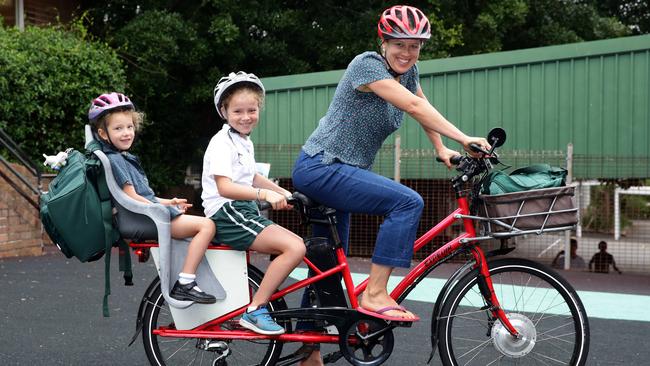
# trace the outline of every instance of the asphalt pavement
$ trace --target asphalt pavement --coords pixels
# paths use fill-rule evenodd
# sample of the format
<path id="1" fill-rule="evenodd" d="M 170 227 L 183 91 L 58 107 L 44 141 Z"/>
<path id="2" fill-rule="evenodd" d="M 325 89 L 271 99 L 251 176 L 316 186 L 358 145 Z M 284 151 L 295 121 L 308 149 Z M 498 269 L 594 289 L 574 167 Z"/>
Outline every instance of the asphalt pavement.
<path id="1" fill-rule="evenodd" d="M 80 263 L 75 259 L 67 259 L 57 251 L 43 256 L 0 259 L 0 365 L 148 365 L 141 338 L 137 338 L 133 346 L 127 347 L 135 330 L 136 314 L 141 297 L 156 273 L 152 260 L 146 263 L 134 262 L 134 286 L 125 287 L 117 265 L 117 253 L 114 253 L 111 272 L 112 294 L 109 299 L 110 318 L 102 317 L 102 301 L 104 286 L 104 262 Z M 584 304 L 590 317 L 591 345 L 587 365 L 647 365 L 650 354 L 647 347 L 650 330 L 650 321 L 643 311 L 633 318 L 622 316 L 628 313 L 629 298 L 650 309 L 650 276 L 619 274 L 602 275 L 580 272 L 567 272 L 561 272 L 583 296 L 596 296 L 595 300 Z M 395 350 L 386 365 L 425 365 L 431 350 L 429 337 L 432 302 L 407 300 L 404 304 L 423 319 L 411 328 L 395 329 Z M 352 271 L 358 273 L 367 273 L 369 260 L 352 258 L 350 262 Z M 453 271 L 455 265 L 443 265 L 429 276 L 443 278 Z M 266 267 L 266 257 L 252 256 L 255 266 Z M 608 307 L 604 316 L 592 317 L 591 314 L 599 314 L 600 303 Z M 404 275 L 404 270 L 396 270 L 395 276 Z M 432 365 L 440 365 L 439 359 L 434 358 Z M 348 365 L 343 359 L 334 365 Z"/>

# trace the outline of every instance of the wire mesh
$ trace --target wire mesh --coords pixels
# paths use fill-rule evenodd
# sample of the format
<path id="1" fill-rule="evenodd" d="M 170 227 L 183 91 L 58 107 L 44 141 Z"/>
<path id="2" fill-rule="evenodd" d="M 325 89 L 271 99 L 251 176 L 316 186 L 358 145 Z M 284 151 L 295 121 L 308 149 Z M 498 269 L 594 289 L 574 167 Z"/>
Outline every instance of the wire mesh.
<path id="1" fill-rule="evenodd" d="M 613 256 L 618 269 L 624 272 L 650 273 L 650 196 L 625 196 L 621 199 L 622 225 L 622 238 L 614 241 L 614 209 L 613 189 L 617 181 L 625 186 L 647 184 L 643 179 L 644 170 L 637 168 L 650 166 L 650 159 L 646 157 L 598 157 L 577 155 L 572 157 L 574 179 L 578 185 L 576 197 L 580 206 L 581 226 L 570 235 L 579 236 L 577 254 L 581 257 L 584 267 L 575 260 L 572 270 L 589 270 L 589 263 L 598 250 L 598 245 L 602 240 L 608 243 L 607 252 Z M 418 231 L 418 237 L 457 207 L 449 180 L 456 172 L 445 169 L 441 164 L 435 162 L 435 152 L 430 149 L 402 149 L 398 160 L 395 156 L 395 146 L 386 144 L 378 153 L 372 170 L 393 179 L 395 172 L 395 163 L 399 163 L 401 183 L 415 190 L 423 197 L 425 204 Z M 551 233 L 540 235 L 529 235 L 510 239 L 517 248 L 511 255 L 530 258 L 550 265 L 564 248 L 566 240 L 565 233 Z M 285 189 L 292 190 L 291 170 L 300 150 L 301 145 L 256 145 L 256 161 L 272 161 L 271 177 L 276 178 Z M 352 214 L 349 243 L 350 256 L 368 257 L 372 255 L 378 230 L 384 218 L 376 216 Z M 538 163 L 566 167 L 567 161 L 566 153 L 562 151 L 502 151 L 499 156 L 504 164 L 497 169 L 516 168 Z M 302 236 L 309 236 L 310 228 L 300 225 L 298 214 L 290 211 L 269 212 L 272 220 Z M 449 228 L 414 255 L 414 260 L 420 260 L 463 231 L 459 223 Z M 496 241 L 480 244 L 487 248 L 494 248 L 500 244 Z M 555 263 L 562 268 L 563 261 L 561 256 Z M 594 180 L 601 179 L 605 184 Z"/>

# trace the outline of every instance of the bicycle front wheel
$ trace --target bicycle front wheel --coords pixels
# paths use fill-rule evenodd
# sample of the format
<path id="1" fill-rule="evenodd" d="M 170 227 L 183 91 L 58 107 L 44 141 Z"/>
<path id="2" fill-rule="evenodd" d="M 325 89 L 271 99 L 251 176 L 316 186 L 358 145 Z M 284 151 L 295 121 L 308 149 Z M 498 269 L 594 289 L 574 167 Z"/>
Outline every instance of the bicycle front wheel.
<path id="1" fill-rule="evenodd" d="M 585 310 L 574 289 L 559 274 L 543 265 L 529 260 L 509 258 L 489 262 L 491 279 L 498 299 L 508 318 L 520 334 L 519 338 L 512 337 L 499 320 L 494 318 L 487 307 L 478 285 L 478 269 L 468 273 L 451 289 L 445 301 L 438 321 L 439 347 L 440 355 L 444 365 L 585 365 L 589 346 L 589 326 Z"/>
<path id="2" fill-rule="evenodd" d="M 275 364 L 282 351 L 283 343 L 273 340 L 229 340 L 194 338 L 184 338 L 164 337 L 153 334 L 154 329 L 162 328 L 174 328 L 174 322 L 169 307 L 162 295 L 160 286 L 158 284 L 144 310 L 143 335 L 144 348 L 151 365 L 160 366 L 192 365 L 199 366 L 219 366 L 226 365 L 233 366 L 256 365 L 270 366 Z M 258 289 L 262 279 L 262 273 L 250 266 L 248 270 L 249 284 L 250 288 L 254 292 Z M 270 311 L 284 310 L 287 306 L 282 299 L 278 299 L 268 304 Z M 284 327 L 291 327 L 287 323 Z"/>

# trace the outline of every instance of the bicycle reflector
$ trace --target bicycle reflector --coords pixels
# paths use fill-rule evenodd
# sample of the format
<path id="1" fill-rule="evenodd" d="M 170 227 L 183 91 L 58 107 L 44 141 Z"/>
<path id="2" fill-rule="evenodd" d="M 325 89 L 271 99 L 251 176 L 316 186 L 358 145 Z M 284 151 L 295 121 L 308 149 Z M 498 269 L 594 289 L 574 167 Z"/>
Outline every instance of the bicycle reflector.
<path id="1" fill-rule="evenodd" d="M 138 258 L 138 262 L 142 262 L 141 263 L 147 262 L 150 256 L 150 250 L 147 248 L 137 248 L 136 250 L 135 248 L 135 253 Z"/>

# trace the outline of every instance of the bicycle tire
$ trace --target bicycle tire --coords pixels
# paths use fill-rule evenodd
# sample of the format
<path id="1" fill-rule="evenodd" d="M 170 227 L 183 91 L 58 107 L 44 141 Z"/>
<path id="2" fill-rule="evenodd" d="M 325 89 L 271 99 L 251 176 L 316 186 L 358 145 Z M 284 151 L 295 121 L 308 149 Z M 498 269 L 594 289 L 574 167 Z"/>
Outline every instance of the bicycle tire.
<path id="1" fill-rule="evenodd" d="M 473 270 L 462 277 L 448 293 L 438 319 L 438 329 L 440 358 L 445 366 L 458 365 L 523 365 L 554 364 L 581 366 L 586 363 L 589 347 L 589 328 L 588 319 L 582 303 L 572 286 L 555 271 L 539 263 L 519 258 L 505 258 L 491 261 L 489 265 L 491 277 L 500 304 L 515 327 L 524 337 L 515 341 L 498 320 L 491 319 L 491 314 L 485 307 L 485 302 L 478 287 L 478 269 Z"/>
<path id="2" fill-rule="evenodd" d="M 173 320 L 161 292 L 160 284 L 158 284 L 145 308 L 142 334 L 145 351 L 150 364 L 156 366 L 197 365 L 195 366 L 213 365 L 214 361 L 221 355 L 216 352 L 198 348 L 202 339 L 195 338 L 183 338 L 161 337 L 153 334 L 153 330 L 160 326 L 173 327 Z M 219 365 L 241 366 L 246 365 L 258 365 L 269 366 L 274 365 L 282 352 L 283 343 L 275 340 L 237 340 L 225 341 L 229 346 L 231 353 L 220 361 Z M 253 292 L 259 288 L 263 275 L 258 269 L 249 265 L 248 270 L 248 281 Z M 285 310 L 287 306 L 283 299 L 279 298 L 268 305 L 270 311 Z M 284 326 L 290 328 L 290 323 Z"/>

